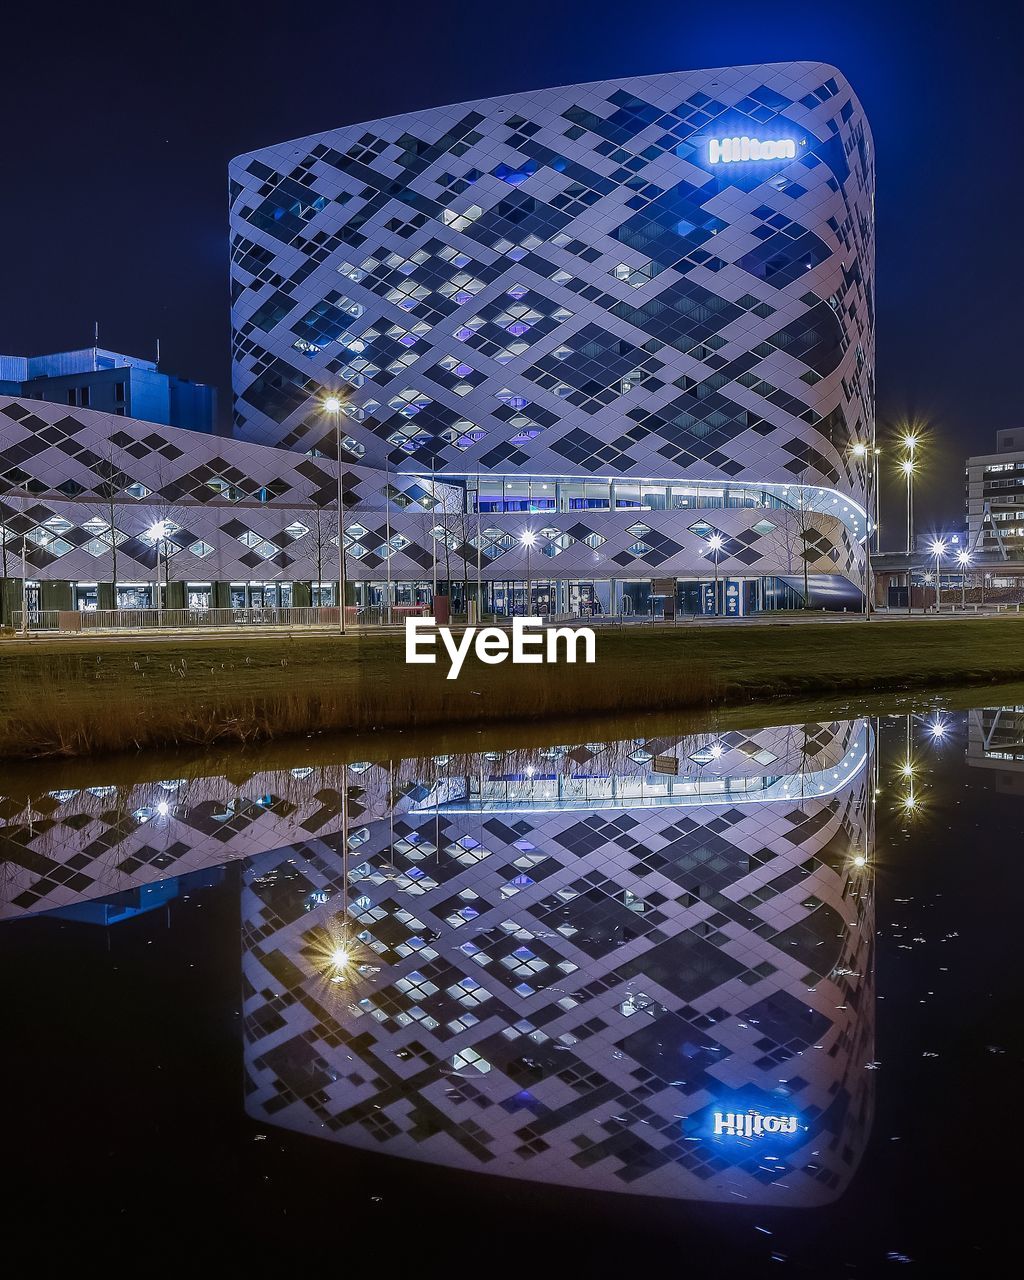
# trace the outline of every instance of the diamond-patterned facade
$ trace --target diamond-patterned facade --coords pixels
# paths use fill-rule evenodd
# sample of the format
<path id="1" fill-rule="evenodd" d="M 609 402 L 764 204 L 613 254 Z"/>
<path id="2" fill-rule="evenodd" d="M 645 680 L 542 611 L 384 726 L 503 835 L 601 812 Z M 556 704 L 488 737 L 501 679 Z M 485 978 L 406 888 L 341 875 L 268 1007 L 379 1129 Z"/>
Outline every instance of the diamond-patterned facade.
<path id="1" fill-rule="evenodd" d="M 804 576 L 854 598 L 864 577 L 865 466 L 850 446 L 873 435 L 873 163 L 868 129 L 853 91 L 832 68 L 804 62 L 672 74 L 546 90 L 336 129 L 237 158 L 230 167 L 236 440 L 223 440 L 72 408 L 0 401 L 0 519 L 5 557 L 19 559 L 23 540 L 35 579 L 95 582 L 111 575 L 103 545 L 117 536 L 118 578 L 156 580 L 156 552 L 143 535 L 162 519 L 176 522 L 171 578 L 181 582 L 315 582 L 337 576 L 329 549 L 339 434 L 349 519 L 374 530 L 373 540 L 349 539 L 348 573 L 363 604 L 377 601 L 387 576 L 416 604 L 437 558 L 441 583 L 485 583 L 490 591 L 528 579 L 524 531 L 542 535 L 547 612 L 563 612 L 584 596 L 617 610 L 630 582 L 705 582 L 712 576 L 706 541 L 690 531 L 701 507 L 724 538 L 717 566 L 723 580 L 753 586 L 745 607 L 771 607 L 775 582 L 802 593 Z M 741 134 L 794 139 L 795 159 L 713 165 L 710 139 Z M 341 398 L 341 431 L 323 407 L 327 394 Z M 403 543 L 381 556 L 386 518 Z M 253 545 L 241 545 L 231 525 L 241 512 Z M 628 534 L 640 513 L 651 534 Z"/>

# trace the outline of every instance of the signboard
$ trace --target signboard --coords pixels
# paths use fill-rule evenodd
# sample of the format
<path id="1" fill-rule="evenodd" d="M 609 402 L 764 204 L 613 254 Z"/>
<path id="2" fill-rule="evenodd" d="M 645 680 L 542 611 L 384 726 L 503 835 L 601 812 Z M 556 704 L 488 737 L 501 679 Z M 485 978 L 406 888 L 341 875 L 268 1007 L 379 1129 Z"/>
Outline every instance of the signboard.
<path id="1" fill-rule="evenodd" d="M 796 145 L 792 139 L 770 140 L 761 140 L 744 136 L 709 140 L 708 160 L 710 164 L 788 159 L 795 159 Z"/>
<path id="2" fill-rule="evenodd" d="M 799 1124 L 798 1117 L 791 1115 L 765 1115 L 753 1110 L 745 1112 L 730 1112 L 714 1111 L 711 1116 L 713 1136 L 721 1136 L 747 1138 L 758 1138 L 772 1134 L 793 1135 L 798 1132 Z"/>
<path id="3" fill-rule="evenodd" d="M 727 580 L 725 594 L 725 610 L 726 616 L 740 616 L 742 611 L 741 604 L 740 584 L 732 580 Z"/>
<path id="4" fill-rule="evenodd" d="M 705 614 L 715 614 L 715 583 L 701 583 L 702 597 L 702 612 Z"/>
<path id="5" fill-rule="evenodd" d="M 659 756 L 654 756 L 651 764 L 652 772 L 662 774 L 673 776 L 678 776 L 679 768 L 679 762 L 678 757 L 674 756 L 661 755 Z"/>

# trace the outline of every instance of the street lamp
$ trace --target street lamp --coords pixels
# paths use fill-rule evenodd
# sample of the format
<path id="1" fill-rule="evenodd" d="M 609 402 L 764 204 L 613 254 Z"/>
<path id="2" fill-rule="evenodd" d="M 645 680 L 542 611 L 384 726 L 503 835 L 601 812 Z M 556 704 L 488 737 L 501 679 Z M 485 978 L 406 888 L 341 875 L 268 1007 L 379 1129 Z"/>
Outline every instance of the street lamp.
<path id="1" fill-rule="evenodd" d="M 936 539 L 932 541 L 930 549 L 935 558 L 936 590 L 936 613 L 939 613 L 940 603 L 941 580 L 940 573 L 940 558 L 946 549 L 946 545 L 943 539 Z"/>
<path id="2" fill-rule="evenodd" d="M 714 554 L 715 571 L 714 604 L 714 616 L 719 616 L 719 559 L 723 544 L 723 538 L 719 533 L 714 533 L 709 537 L 708 542 L 709 547 Z"/>
<path id="3" fill-rule="evenodd" d="M 164 553 L 164 590 L 166 590 L 168 574 L 166 547 L 167 529 L 167 521 L 159 520 L 152 525 L 147 532 L 151 540 L 155 543 L 157 551 L 157 570 L 156 593 L 157 599 L 158 629 L 163 627 L 163 592 L 161 588 L 159 569 L 161 549 Z"/>
<path id="4" fill-rule="evenodd" d="M 872 530 L 869 526 L 865 531 L 864 544 L 864 614 L 866 619 L 870 620 L 871 612 L 871 578 L 870 543 Z M 873 468 L 865 462 L 864 473 L 866 520 L 870 522 L 872 518 L 872 490 Z M 861 442 L 855 442 L 851 447 L 851 454 L 857 459 L 863 462 L 867 459 L 869 452 L 868 446 Z M 877 450 L 875 450 L 874 466 L 877 467 Z"/>
<path id="5" fill-rule="evenodd" d="M 906 548 L 908 556 L 913 553 L 913 480 L 916 469 L 916 465 L 911 456 L 901 462 L 900 469 L 906 480 L 907 496 L 907 544 Z"/>
<path id="6" fill-rule="evenodd" d="M 961 569 L 961 598 L 962 612 L 966 612 L 966 568 L 970 566 L 971 560 L 970 552 L 965 549 L 961 549 L 957 555 L 957 560 L 958 564 Z"/>
<path id="7" fill-rule="evenodd" d="M 536 541 L 536 534 L 530 530 L 526 530 L 521 535 L 521 542 L 526 550 L 526 585 L 527 589 L 526 616 L 532 616 L 533 612 L 532 589 L 530 570 L 530 552 Z"/>
<path id="8" fill-rule="evenodd" d="M 338 547 L 339 634 L 345 634 L 345 603 L 346 589 L 345 550 L 343 524 L 344 504 L 343 487 L 342 451 L 340 413 L 342 400 L 336 396 L 328 396 L 323 403 L 323 410 L 334 418 L 336 442 L 336 472 L 337 494 L 336 498 Z"/>
<path id="9" fill-rule="evenodd" d="M 873 531 L 876 554 L 880 551 L 880 496 L 879 473 L 879 459 L 881 450 L 875 446 L 872 451 L 873 455 L 872 468 L 872 484 L 874 499 L 874 506 L 872 517 L 874 524 Z"/>

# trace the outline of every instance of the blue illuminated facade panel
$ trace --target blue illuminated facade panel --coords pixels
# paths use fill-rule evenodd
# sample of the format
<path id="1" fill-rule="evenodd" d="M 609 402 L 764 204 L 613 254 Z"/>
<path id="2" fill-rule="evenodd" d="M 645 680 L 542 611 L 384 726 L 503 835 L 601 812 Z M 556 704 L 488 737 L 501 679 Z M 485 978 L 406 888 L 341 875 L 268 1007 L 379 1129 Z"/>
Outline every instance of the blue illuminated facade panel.
<path id="1" fill-rule="evenodd" d="M 321 409 L 326 394 L 343 398 L 346 460 L 385 472 L 433 474 L 468 490 L 487 477 L 597 479 L 791 487 L 792 508 L 803 513 L 818 497 L 850 510 L 846 539 L 824 577 L 861 582 L 865 474 L 851 447 L 873 439 L 873 164 L 870 135 L 856 96 L 833 67 L 795 63 L 663 75 L 546 90 L 415 113 L 329 131 L 239 157 L 231 165 L 235 425 L 240 438 L 303 452 L 334 453 L 333 426 Z M 656 560 L 642 551 L 619 575 L 656 576 Z M 665 531 L 677 544 L 690 521 L 681 500 Z M 755 572 L 732 556 L 728 568 L 737 575 Z M 522 506 L 532 533 L 539 512 Z M 552 577 L 570 568 L 552 557 Z"/>

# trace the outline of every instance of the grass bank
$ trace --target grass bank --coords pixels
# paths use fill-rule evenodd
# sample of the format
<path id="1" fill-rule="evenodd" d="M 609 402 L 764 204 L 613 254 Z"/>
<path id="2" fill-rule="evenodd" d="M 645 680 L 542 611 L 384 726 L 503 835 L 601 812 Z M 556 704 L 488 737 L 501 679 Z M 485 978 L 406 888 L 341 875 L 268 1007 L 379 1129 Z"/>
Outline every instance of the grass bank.
<path id="1" fill-rule="evenodd" d="M 446 681 L 447 666 L 406 666 L 401 635 L 274 635 L 188 639 L 83 639 L 5 643 L 0 650 L 0 758 L 67 757 L 145 748 L 247 743 L 342 730 L 399 729 L 500 720 L 531 720 L 710 707 L 817 695 L 1001 682 L 1024 678 L 1024 620 L 1004 618 L 866 624 L 800 624 L 784 626 L 628 629 L 598 633 L 595 665 L 486 666 L 469 657 L 458 681 Z"/>

